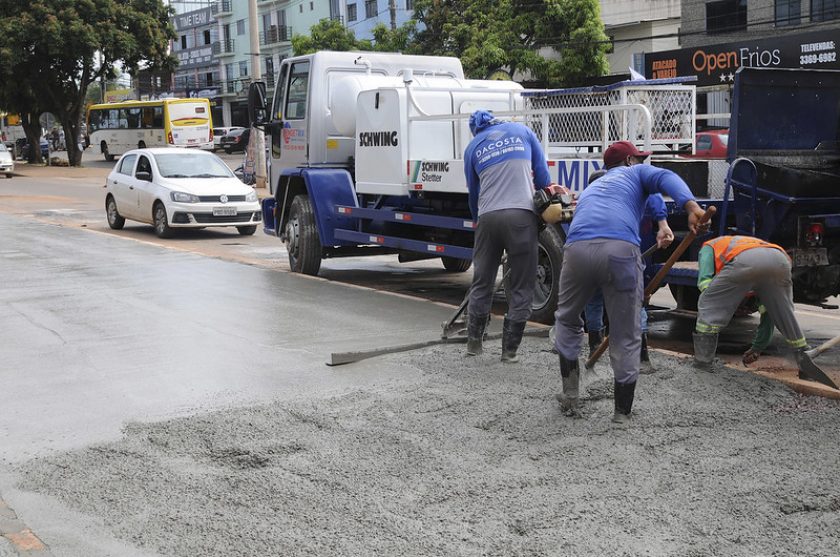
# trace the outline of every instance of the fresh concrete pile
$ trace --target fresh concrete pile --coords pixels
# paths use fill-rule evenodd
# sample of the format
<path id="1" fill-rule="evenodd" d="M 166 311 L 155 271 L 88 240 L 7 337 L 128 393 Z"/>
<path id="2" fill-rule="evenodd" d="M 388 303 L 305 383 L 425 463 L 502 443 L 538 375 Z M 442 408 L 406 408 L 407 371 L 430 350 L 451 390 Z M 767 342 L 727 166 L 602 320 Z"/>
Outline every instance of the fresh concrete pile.
<path id="1" fill-rule="evenodd" d="M 120 538 L 165 556 L 236 555 L 787 555 L 840 555 L 840 426 L 840 406 L 832 401 L 798 396 L 780 385 L 728 369 L 715 375 L 695 373 L 687 362 L 655 354 L 658 374 L 640 377 L 632 427 L 626 431 L 611 426 L 612 399 L 587 400 L 584 419 L 563 418 L 553 395 L 560 386 L 557 358 L 545 349 L 545 340 L 525 339 L 520 365 L 500 365 L 496 345 L 479 358 L 464 359 L 461 347 L 447 346 L 386 357 L 403 367 L 407 359 L 415 370 L 370 388 L 327 397 L 320 396 L 157 423 L 128 425 L 122 441 L 29 462 L 21 468 L 21 488 L 44 494 L 103 521 Z M 364 366 L 364 362 L 335 371 L 347 375 Z"/>

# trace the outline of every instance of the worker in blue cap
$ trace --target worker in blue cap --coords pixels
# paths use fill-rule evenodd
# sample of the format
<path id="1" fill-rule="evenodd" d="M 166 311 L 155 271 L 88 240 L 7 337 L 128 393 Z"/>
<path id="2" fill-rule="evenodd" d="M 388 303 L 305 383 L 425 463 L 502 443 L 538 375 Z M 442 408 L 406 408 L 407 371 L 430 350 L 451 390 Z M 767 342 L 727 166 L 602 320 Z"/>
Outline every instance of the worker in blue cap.
<path id="1" fill-rule="evenodd" d="M 477 222 L 473 253 L 474 274 L 468 302 L 468 332 L 467 355 L 479 355 L 482 351 L 482 342 L 491 307 L 498 269 L 504 252 L 511 272 L 507 281 L 509 310 L 504 318 L 501 361 L 510 363 L 518 361 L 517 353 L 531 309 L 537 269 L 539 218 L 535 211 L 533 199 L 534 191 L 551 185 L 547 162 L 541 144 L 531 129 L 519 123 L 501 121 L 485 110 L 477 110 L 470 116 L 469 125 L 474 138 L 465 149 L 464 166 L 469 195 L 469 205 L 473 218 Z"/>

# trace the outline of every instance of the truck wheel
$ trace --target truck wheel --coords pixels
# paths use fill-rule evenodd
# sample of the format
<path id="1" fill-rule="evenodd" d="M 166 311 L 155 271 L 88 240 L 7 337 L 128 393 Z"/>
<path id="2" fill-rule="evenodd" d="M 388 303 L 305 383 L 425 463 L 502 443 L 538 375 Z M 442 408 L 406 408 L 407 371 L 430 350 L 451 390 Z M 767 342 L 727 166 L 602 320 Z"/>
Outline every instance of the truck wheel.
<path id="1" fill-rule="evenodd" d="M 552 225 L 548 225 L 540 232 L 538 240 L 538 252 L 537 273 L 530 320 L 549 324 L 554 322 L 554 313 L 557 308 L 559 285 L 559 279 L 563 261 L 563 252 L 565 241 L 565 235 L 561 229 Z M 503 272 L 507 272 L 507 264 L 504 265 Z M 506 297 L 508 286 L 505 282 Z"/>
<path id="2" fill-rule="evenodd" d="M 677 304 L 677 309 L 692 311 L 697 311 L 698 307 L 698 302 L 700 293 L 698 288 L 693 286 L 678 285 L 674 284 L 669 284 L 669 289 Z"/>
<path id="3" fill-rule="evenodd" d="M 461 273 L 465 272 L 470 268 L 472 263 L 471 261 L 457 258 L 444 256 L 441 259 L 443 266 L 448 272 L 457 273 Z"/>
<path id="4" fill-rule="evenodd" d="M 285 232 L 290 268 L 294 272 L 315 276 L 319 272 L 322 256 L 322 248 L 318 233 L 311 201 L 307 195 L 296 195 L 293 200 L 290 209 L 290 215 L 286 225 Z"/>

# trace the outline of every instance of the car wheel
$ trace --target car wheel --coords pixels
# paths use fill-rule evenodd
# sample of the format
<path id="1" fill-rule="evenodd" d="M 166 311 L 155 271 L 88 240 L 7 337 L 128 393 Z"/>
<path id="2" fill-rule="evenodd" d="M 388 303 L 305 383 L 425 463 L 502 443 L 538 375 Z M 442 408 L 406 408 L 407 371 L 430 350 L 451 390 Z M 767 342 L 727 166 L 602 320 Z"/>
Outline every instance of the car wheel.
<path id="1" fill-rule="evenodd" d="M 7 179 L 11 179 L 13 176 L 13 174 L 9 173 L 8 173 L 5 175 Z"/>
<path id="2" fill-rule="evenodd" d="M 257 227 L 256 225 L 250 225 L 248 226 L 238 226 L 236 227 L 239 234 L 245 236 L 249 236 L 255 234 Z"/>
<path id="3" fill-rule="evenodd" d="M 165 239 L 173 237 L 174 233 L 173 229 L 168 225 L 168 219 L 165 207 L 162 202 L 158 201 L 154 206 L 153 211 L 153 222 L 156 235 L 160 238 Z"/>
<path id="4" fill-rule="evenodd" d="M 225 148 L 224 150 L 226 154 L 232 154 L 232 150 L 228 148 Z"/>
<path id="5" fill-rule="evenodd" d="M 112 229 L 118 230 L 123 228 L 126 220 L 120 215 L 117 209 L 116 203 L 113 197 L 109 195 L 106 200 L 106 214 L 109 227 Z"/>
<path id="6" fill-rule="evenodd" d="M 462 273 L 467 271 L 470 267 L 472 263 L 470 260 L 466 260 L 452 257 L 441 257 L 442 263 L 446 271 L 454 273 Z"/>
<path id="7" fill-rule="evenodd" d="M 316 276 L 320 268 L 322 257 L 322 248 L 318 233 L 311 201 L 307 195 L 297 195 L 291 203 L 289 220 L 286 225 L 286 244 L 288 253 L 290 268 L 293 272 Z"/>

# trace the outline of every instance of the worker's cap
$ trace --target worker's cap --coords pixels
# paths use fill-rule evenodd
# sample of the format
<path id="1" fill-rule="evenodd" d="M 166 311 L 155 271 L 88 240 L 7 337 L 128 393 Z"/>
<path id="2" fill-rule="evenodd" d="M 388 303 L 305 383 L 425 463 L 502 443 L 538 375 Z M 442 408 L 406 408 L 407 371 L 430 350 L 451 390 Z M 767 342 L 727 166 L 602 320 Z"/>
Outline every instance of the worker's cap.
<path id="1" fill-rule="evenodd" d="M 608 147 L 603 156 L 604 163 L 607 167 L 611 167 L 620 163 L 625 160 L 629 155 L 643 159 L 651 155 L 651 151 L 639 151 L 633 143 L 629 141 L 618 141 Z"/>

